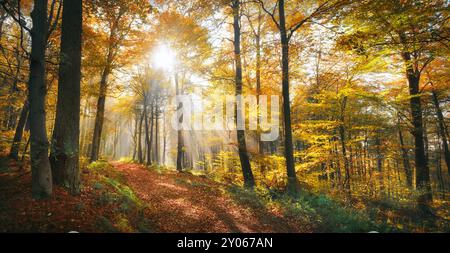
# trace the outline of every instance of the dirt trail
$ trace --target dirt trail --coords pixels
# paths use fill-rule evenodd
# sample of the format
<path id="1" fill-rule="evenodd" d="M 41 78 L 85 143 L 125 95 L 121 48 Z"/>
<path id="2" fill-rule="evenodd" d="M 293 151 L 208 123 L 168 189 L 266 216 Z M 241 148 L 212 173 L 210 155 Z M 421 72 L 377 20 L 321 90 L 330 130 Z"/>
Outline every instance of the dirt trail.
<path id="1" fill-rule="evenodd" d="M 308 232 L 306 228 L 272 211 L 266 209 L 262 206 L 252 206 L 240 204 L 229 194 L 224 190 L 224 186 L 205 178 L 192 175 L 187 173 L 169 172 L 159 173 L 155 171 L 150 171 L 139 165 L 115 162 L 111 164 L 123 174 L 127 185 L 135 191 L 139 198 L 149 206 L 146 210 L 146 216 L 154 227 L 155 232 Z"/>

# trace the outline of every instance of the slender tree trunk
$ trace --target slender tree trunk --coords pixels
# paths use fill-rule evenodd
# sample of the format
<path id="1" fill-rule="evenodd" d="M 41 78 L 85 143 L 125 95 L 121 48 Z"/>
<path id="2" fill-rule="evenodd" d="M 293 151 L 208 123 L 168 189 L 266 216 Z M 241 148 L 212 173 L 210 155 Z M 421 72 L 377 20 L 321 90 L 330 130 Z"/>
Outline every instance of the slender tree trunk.
<path id="1" fill-rule="evenodd" d="M 432 94 L 433 103 L 435 107 L 436 113 L 438 120 L 439 131 L 442 144 L 444 151 L 444 157 L 447 167 L 448 174 L 450 175 L 450 154 L 447 137 L 447 133 L 443 114 L 439 103 L 438 96 L 437 92 L 433 89 Z"/>
<path id="2" fill-rule="evenodd" d="M 283 101 L 284 133 L 285 156 L 286 162 L 288 181 L 287 185 L 287 189 L 290 194 L 296 195 L 298 191 L 298 183 L 296 174 L 295 167 L 293 152 L 292 132 L 291 125 L 290 99 L 289 90 L 289 40 L 287 35 L 285 13 L 284 0 L 279 0 L 279 11 L 280 35 L 282 50 L 282 91 Z"/>
<path id="3" fill-rule="evenodd" d="M 154 158 L 154 150 L 152 144 L 153 144 L 154 132 L 154 105 L 152 100 L 150 103 L 150 130 L 149 141 L 148 145 L 149 145 L 148 153 L 148 157 L 147 164 L 149 165 L 153 164 Z"/>
<path id="4" fill-rule="evenodd" d="M 53 179 L 56 184 L 66 186 L 72 194 L 80 194 L 79 153 L 80 121 L 80 93 L 81 71 L 81 44 L 82 22 L 82 0 L 63 1 L 62 29 L 58 93 L 57 106 L 55 124 L 52 141 L 52 145 L 50 157 Z"/>
<path id="5" fill-rule="evenodd" d="M 29 105 L 28 100 L 26 100 L 22 108 L 19 120 L 17 124 L 14 136 L 13 141 L 9 155 L 9 157 L 15 160 L 19 160 L 19 150 L 23 135 L 23 131 L 29 114 Z"/>
<path id="6" fill-rule="evenodd" d="M 81 134 L 80 141 L 80 154 L 83 156 L 87 155 L 86 149 L 86 140 L 88 129 L 87 131 L 87 126 L 86 126 L 89 121 L 88 113 L 89 105 L 89 99 L 87 96 L 86 100 L 80 120 L 80 136 Z"/>
<path id="7" fill-rule="evenodd" d="M 177 171 L 181 172 L 183 170 L 183 166 L 184 146 L 184 142 L 183 138 L 182 131 L 180 128 L 178 131 L 177 129 L 177 150 L 176 167 Z M 175 73 L 176 94 L 176 95 L 180 95 L 180 88 L 179 84 L 178 75 L 179 74 Z M 178 102 L 177 111 L 178 111 L 182 110 L 183 106 L 182 102 Z M 179 119 L 179 120 L 180 125 L 183 121 L 183 114 Z"/>
<path id="8" fill-rule="evenodd" d="M 384 183 L 383 164 L 383 156 L 381 150 L 381 142 L 379 130 L 378 129 L 376 134 L 375 141 L 377 167 L 377 170 L 379 174 L 380 192 L 381 195 L 384 191 Z"/>
<path id="9" fill-rule="evenodd" d="M 261 86 L 261 34 L 262 18 L 261 7 L 259 7 L 258 20 L 258 25 L 255 38 L 256 42 L 256 78 L 256 87 L 257 103 L 259 111 L 261 110 L 259 106 L 260 106 Z M 261 140 L 261 134 L 260 132 L 257 136 L 258 140 L 258 149 L 260 155 L 264 154 L 264 144 Z M 260 114 L 258 114 L 258 125 L 259 127 L 261 123 L 260 120 Z"/>
<path id="10" fill-rule="evenodd" d="M 414 137 L 415 149 L 416 179 L 416 188 L 421 192 L 418 201 L 419 208 L 424 212 L 428 212 L 432 200 L 432 196 L 429 171 L 428 163 L 426 158 L 425 149 L 423 125 L 422 110 L 419 87 L 420 79 L 420 73 L 414 70 L 410 53 L 404 52 L 402 56 L 405 62 L 406 68 L 406 74 L 408 81 L 411 98 L 410 99 L 410 105 L 412 117 L 413 128 L 412 133 Z"/>
<path id="11" fill-rule="evenodd" d="M 144 102 L 144 114 L 145 130 L 145 134 L 146 152 L 146 164 L 149 165 L 151 164 L 151 142 L 149 132 L 149 128 L 148 109 L 147 111 L 148 103 L 147 99 L 148 101 L 147 95 L 145 95 Z"/>
<path id="12" fill-rule="evenodd" d="M 241 50 L 241 41 L 240 18 L 240 0 L 233 0 L 232 6 L 233 10 L 234 24 L 234 50 L 236 71 L 235 82 L 236 88 L 235 93 L 238 99 L 242 100 L 238 104 L 242 104 L 245 102 L 242 98 L 242 73 Z M 255 184 L 250 162 L 246 147 L 245 130 L 241 130 L 237 129 L 238 151 L 243 174 L 244 180 L 244 186 L 248 188 L 253 188 Z M 242 116 L 241 108 L 237 108 L 240 106 L 236 106 L 235 115 L 236 124 L 237 122 L 239 113 Z"/>
<path id="13" fill-rule="evenodd" d="M 398 129 L 401 152 L 402 153 L 403 165 L 406 177 L 407 186 L 411 188 L 412 186 L 412 173 L 408 155 L 408 151 L 405 147 L 403 135 L 401 130 L 400 123 L 398 123 Z"/>
<path id="14" fill-rule="evenodd" d="M 158 122 L 159 116 L 159 110 L 157 106 L 155 106 L 155 160 L 158 165 L 159 165 L 160 161 L 159 154 L 159 126 Z"/>
<path id="15" fill-rule="evenodd" d="M 101 139 L 104 120 L 105 107 L 107 88 L 107 79 L 109 75 L 110 71 L 109 63 L 102 72 L 102 78 L 101 76 L 99 95 L 97 103 L 97 109 L 96 113 L 92 144 L 91 149 L 90 163 L 96 161 L 99 159 L 100 143 Z"/>
<path id="16" fill-rule="evenodd" d="M 429 162 L 430 161 L 429 156 L 429 148 L 428 131 L 428 124 L 426 116 L 423 119 L 423 137 L 424 141 L 425 157 L 427 162 Z M 426 107 L 423 111 L 423 115 L 427 115 L 427 110 Z"/>
<path id="17" fill-rule="evenodd" d="M 436 166 L 436 172 L 439 183 L 439 188 L 443 197 L 444 200 L 445 198 L 445 182 L 442 173 L 442 169 L 441 154 L 442 148 L 440 144 L 438 144 L 438 150 L 436 150 L 436 156 L 435 160 Z M 437 129 L 438 131 L 440 130 L 438 129 Z"/>
<path id="18" fill-rule="evenodd" d="M 31 51 L 29 84 L 28 82 L 29 93 L 28 97 L 30 109 L 30 120 L 31 156 L 32 186 L 32 194 L 34 198 L 46 198 L 51 196 L 52 192 L 52 178 L 50 165 L 48 157 L 48 142 L 46 128 L 45 99 L 46 95 L 45 72 L 45 55 L 46 45 L 47 23 L 47 0 L 35 0 L 33 10 L 31 14 L 33 25 L 31 33 L 32 45 Z"/>
<path id="19" fill-rule="evenodd" d="M 346 140 L 345 119 L 345 112 L 347 101 L 347 96 L 345 96 L 342 101 L 340 116 L 340 120 L 339 133 L 341 145 L 341 150 L 344 163 L 345 177 L 344 186 L 347 191 L 350 191 L 350 180 L 351 180 L 349 168 L 349 162 L 347 156 Z"/>
<path id="20" fill-rule="evenodd" d="M 135 161 L 137 153 L 137 141 L 138 131 L 139 113 L 136 113 L 135 118 L 135 124 L 133 136 L 134 143 L 133 144 L 133 149 L 132 160 Z"/>
<path id="21" fill-rule="evenodd" d="M 166 139 L 167 135 L 166 130 L 166 125 L 165 112 L 163 115 L 163 141 L 162 158 L 162 164 L 165 165 L 166 155 Z"/>
<path id="22" fill-rule="evenodd" d="M 141 114 L 139 122 L 139 127 L 138 132 L 137 143 L 138 151 L 137 149 L 138 160 L 140 164 L 143 164 L 144 160 L 143 158 L 142 145 L 142 127 L 145 113 L 144 110 Z"/>

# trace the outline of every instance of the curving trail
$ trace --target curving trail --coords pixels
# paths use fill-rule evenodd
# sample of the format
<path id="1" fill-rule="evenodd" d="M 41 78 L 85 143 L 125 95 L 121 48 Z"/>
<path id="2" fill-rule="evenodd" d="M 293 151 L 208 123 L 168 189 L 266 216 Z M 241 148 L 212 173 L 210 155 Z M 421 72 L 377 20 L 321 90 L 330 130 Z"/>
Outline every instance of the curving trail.
<path id="1" fill-rule="evenodd" d="M 127 184 L 147 206 L 145 210 L 145 215 L 152 225 L 155 232 L 309 232 L 310 229 L 294 220 L 283 217 L 274 210 L 267 210 L 265 206 L 239 203 L 225 190 L 225 186 L 211 180 L 186 173 L 170 172 L 159 173 L 153 170 L 148 170 L 139 165 L 114 162 L 112 164 L 124 177 Z"/>

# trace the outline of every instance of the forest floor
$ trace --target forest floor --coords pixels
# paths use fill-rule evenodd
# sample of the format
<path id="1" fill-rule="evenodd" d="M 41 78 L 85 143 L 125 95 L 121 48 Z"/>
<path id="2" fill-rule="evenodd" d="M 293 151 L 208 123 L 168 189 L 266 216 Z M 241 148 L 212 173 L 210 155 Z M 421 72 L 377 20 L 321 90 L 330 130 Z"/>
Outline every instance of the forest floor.
<path id="1" fill-rule="evenodd" d="M 368 232 L 374 230 L 385 232 L 397 230 L 385 224 L 375 223 L 360 212 L 344 207 L 322 196 L 309 195 L 299 200 L 292 200 L 284 197 L 270 198 L 257 192 L 249 191 L 237 186 L 223 184 L 202 176 L 197 176 L 187 172 L 182 173 L 158 167 L 149 168 L 134 163 L 122 162 L 108 162 L 104 161 L 93 163 L 82 170 L 82 190 L 80 196 L 71 196 L 61 187 L 55 187 L 53 198 L 46 200 L 32 200 L 31 195 L 31 173 L 23 169 L 17 163 L 0 156 L 0 232 L 67 232 L 71 231 L 88 232 Z"/>
<path id="2" fill-rule="evenodd" d="M 90 232 L 312 232 L 312 228 L 298 220 L 283 217 L 275 210 L 267 210 L 251 203 L 240 203 L 226 190 L 224 185 L 192 174 L 147 169 L 143 166 L 131 163 L 100 163 L 82 171 L 83 184 L 81 196 L 71 196 L 62 187 L 55 187 L 53 198 L 46 200 L 32 200 L 31 195 L 31 173 L 20 169 L 12 160 L 7 165 L 3 157 L 0 175 L 0 232 L 67 232 L 71 231 Z"/>

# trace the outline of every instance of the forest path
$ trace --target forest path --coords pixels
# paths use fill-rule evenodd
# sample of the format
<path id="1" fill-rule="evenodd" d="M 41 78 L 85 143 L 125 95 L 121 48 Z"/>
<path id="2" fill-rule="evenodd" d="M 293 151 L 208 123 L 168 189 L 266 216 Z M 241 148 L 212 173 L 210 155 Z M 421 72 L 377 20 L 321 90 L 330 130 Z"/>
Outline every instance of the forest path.
<path id="1" fill-rule="evenodd" d="M 171 171 L 165 171 L 161 173 L 156 170 L 147 169 L 140 165 L 129 163 L 112 162 L 111 164 L 122 174 L 126 183 L 148 207 L 145 209 L 146 215 L 156 232 L 310 232 L 307 226 L 298 225 L 298 222 L 284 217 L 273 210 L 269 210 L 262 205 L 240 201 L 226 190 L 226 186 L 205 178 L 186 173 L 182 173 Z"/>

